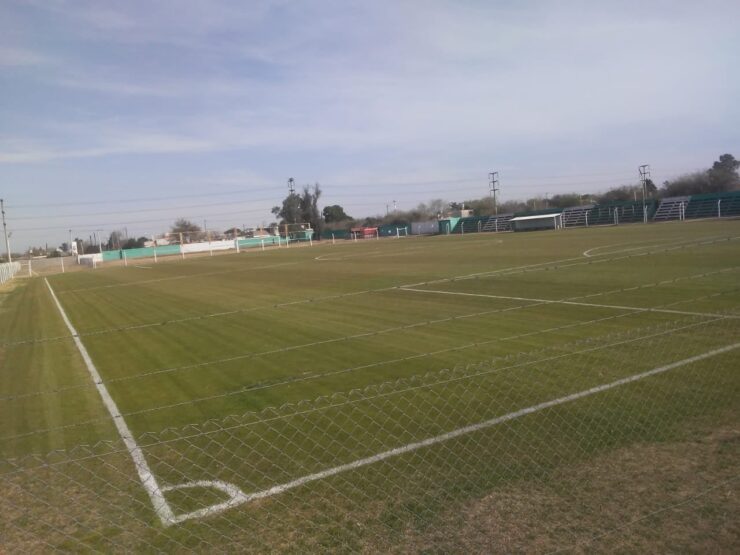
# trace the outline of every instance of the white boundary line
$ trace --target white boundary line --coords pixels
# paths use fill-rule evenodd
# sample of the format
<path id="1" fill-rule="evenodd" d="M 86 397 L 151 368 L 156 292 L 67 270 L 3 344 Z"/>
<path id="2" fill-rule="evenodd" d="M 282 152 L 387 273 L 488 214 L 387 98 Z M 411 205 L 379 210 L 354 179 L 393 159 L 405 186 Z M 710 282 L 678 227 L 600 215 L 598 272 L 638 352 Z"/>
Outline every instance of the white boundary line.
<path id="1" fill-rule="evenodd" d="M 582 257 L 604 256 L 612 253 L 612 252 L 617 253 L 627 252 L 635 250 L 640 250 L 646 248 L 661 247 L 663 242 L 664 244 L 672 239 L 665 239 L 657 243 L 646 245 L 642 245 L 629 249 L 621 249 L 617 251 L 612 251 L 605 253 L 600 253 L 596 255 L 590 254 L 596 250 L 605 249 L 610 247 L 627 246 L 632 246 L 636 244 L 634 242 L 626 243 L 604 245 L 593 247 L 583 252 Z"/>
<path id="2" fill-rule="evenodd" d="M 666 309 L 643 307 L 637 307 L 578 302 L 574 301 L 519 297 L 472 293 L 437 290 L 431 290 L 407 287 L 403 287 L 398 289 L 404 291 L 449 295 L 489 298 L 508 300 L 514 300 L 546 304 L 557 304 L 623 310 L 639 312 L 651 312 L 720 318 L 740 318 L 740 316 L 721 314 L 695 312 Z"/>
<path id="3" fill-rule="evenodd" d="M 190 519 L 211 516 L 231 508 L 256 500 L 274 496 L 314 481 L 320 480 L 407 453 L 501 424 L 518 418 L 628 384 L 690 364 L 732 351 L 740 347 L 739 342 L 640 373 L 611 382 L 525 408 L 475 424 L 467 426 L 417 442 L 411 443 L 361 459 L 298 478 L 262 491 L 246 494 L 231 484 L 219 483 L 218 488 L 230 495 L 230 500 L 219 504 L 175 517 L 174 522 L 178 523 Z M 195 487 L 213 487 L 213 483 L 205 481 L 186 484 L 176 488 Z"/>
<path id="4" fill-rule="evenodd" d="M 147 462 L 141 449 L 135 440 L 116 404 L 110 395 L 100 375 L 90 357 L 76 330 L 68 318 L 48 280 L 43 278 L 64 322 L 71 334 L 106 408 L 110 414 L 117 429 L 133 461 L 141 483 L 148 495 L 156 513 L 165 526 L 174 523 L 176 518 L 165 498 L 163 493 Z"/>

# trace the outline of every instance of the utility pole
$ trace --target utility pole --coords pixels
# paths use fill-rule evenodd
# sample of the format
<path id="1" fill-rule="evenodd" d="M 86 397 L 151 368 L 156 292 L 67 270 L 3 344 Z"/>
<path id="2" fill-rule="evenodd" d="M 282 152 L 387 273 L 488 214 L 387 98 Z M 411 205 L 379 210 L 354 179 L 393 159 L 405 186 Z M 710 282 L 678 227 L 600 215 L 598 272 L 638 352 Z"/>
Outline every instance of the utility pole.
<path id="1" fill-rule="evenodd" d="M 12 262 L 11 252 L 10 250 L 9 239 L 7 229 L 7 225 L 5 219 L 4 200 L 0 198 L 0 211 L 2 215 L 2 221 L 4 234 L 5 242 L 7 257 L 7 261 L 8 263 Z"/>
<path id="2" fill-rule="evenodd" d="M 396 200 L 393 200 L 393 208 L 394 212 L 397 211 L 397 204 Z"/>
<path id="3" fill-rule="evenodd" d="M 295 181 L 292 177 L 288 179 L 288 184 L 289 194 L 292 195 L 295 193 Z"/>
<path id="4" fill-rule="evenodd" d="M 489 192 L 491 197 L 493 201 L 495 215 L 499 214 L 498 213 L 497 198 L 497 193 L 500 189 L 498 187 L 499 182 L 498 177 L 498 172 L 494 171 L 489 173 Z"/>
<path id="5" fill-rule="evenodd" d="M 638 171 L 639 169 L 640 178 L 642 189 L 643 218 L 644 223 L 647 223 L 646 200 L 646 185 L 647 181 L 650 177 L 650 169 L 648 164 L 644 164 L 639 166 Z"/>

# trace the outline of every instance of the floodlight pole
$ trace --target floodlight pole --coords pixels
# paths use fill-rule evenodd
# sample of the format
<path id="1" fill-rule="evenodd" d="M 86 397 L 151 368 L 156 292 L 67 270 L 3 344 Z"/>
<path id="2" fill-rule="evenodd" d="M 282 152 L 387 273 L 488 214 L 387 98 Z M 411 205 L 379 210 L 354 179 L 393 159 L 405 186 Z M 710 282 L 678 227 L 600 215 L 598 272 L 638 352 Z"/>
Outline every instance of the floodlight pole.
<path id="1" fill-rule="evenodd" d="M 499 214 L 498 213 L 497 199 L 496 197 L 497 193 L 500 189 L 498 187 L 499 182 L 498 177 L 498 172 L 494 171 L 489 173 L 489 193 L 493 201 L 495 215 Z"/>
<path id="2" fill-rule="evenodd" d="M 5 218 L 4 200 L 0 198 L 0 212 L 2 216 L 2 222 L 4 234 L 5 243 L 7 256 L 7 261 L 8 263 L 12 262 L 11 252 L 10 250 L 9 239 L 7 230 L 7 226 Z"/>
<path id="3" fill-rule="evenodd" d="M 646 185 L 647 181 L 650 177 L 650 172 L 648 164 L 644 164 L 639 166 L 638 171 L 639 169 L 640 178 L 642 189 L 643 216 L 644 223 L 647 223 L 646 200 Z"/>

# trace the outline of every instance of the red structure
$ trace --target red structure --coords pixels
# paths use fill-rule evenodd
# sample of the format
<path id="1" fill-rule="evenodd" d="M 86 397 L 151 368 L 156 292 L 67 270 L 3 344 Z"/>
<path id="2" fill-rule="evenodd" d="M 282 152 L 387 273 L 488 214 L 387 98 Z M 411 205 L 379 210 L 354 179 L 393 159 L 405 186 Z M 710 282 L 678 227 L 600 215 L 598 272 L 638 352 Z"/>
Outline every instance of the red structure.
<path id="1" fill-rule="evenodd" d="M 350 230 L 353 237 L 360 239 L 375 239 L 378 235 L 378 227 L 357 227 Z"/>

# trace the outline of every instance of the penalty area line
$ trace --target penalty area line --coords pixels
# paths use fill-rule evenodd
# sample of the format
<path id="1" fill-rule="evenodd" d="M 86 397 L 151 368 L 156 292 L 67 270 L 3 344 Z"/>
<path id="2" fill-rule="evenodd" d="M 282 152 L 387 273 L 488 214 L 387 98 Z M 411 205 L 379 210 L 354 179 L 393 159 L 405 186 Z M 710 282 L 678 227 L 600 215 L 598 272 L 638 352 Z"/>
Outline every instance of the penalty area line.
<path id="1" fill-rule="evenodd" d="M 182 522 L 190 519 L 211 516 L 249 502 L 274 496 L 315 481 L 324 479 L 411 452 L 501 424 L 521 417 L 597 394 L 678 368 L 735 350 L 740 347 L 740 342 L 732 344 L 647 371 L 636 374 L 525 408 L 478 423 L 467 426 L 436 436 L 389 450 L 378 454 L 301 477 L 286 483 L 275 486 L 265 490 L 249 494 L 245 494 L 233 485 L 227 484 L 234 490 L 229 501 L 187 514 L 175 516 L 174 522 Z M 214 485 L 209 482 L 202 482 L 203 485 Z M 227 485 L 220 483 L 219 488 Z"/>
<path id="2" fill-rule="evenodd" d="M 513 300 L 536 303 L 547 304 L 556 304 L 620 310 L 639 312 L 651 312 L 717 318 L 740 318 L 740 316 L 709 313 L 657 308 L 602 304 L 553 299 L 546 299 L 496 295 L 438 290 L 425 289 L 408 287 L 402 287 L 398 290 L 423 293 L 486 298 L 509 300 Z"/>

